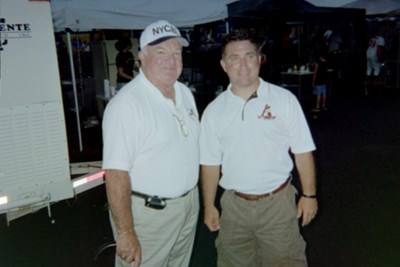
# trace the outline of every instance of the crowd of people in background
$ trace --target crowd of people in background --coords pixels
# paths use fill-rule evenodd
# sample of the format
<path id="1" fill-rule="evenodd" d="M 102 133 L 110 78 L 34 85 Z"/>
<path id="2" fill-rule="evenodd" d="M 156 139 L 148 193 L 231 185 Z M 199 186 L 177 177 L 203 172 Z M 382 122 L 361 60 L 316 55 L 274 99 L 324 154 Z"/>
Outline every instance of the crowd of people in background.
<path id="1" fill-rule="evenodd" d="M 370 19 L 360 25 L 345 22 L 337 24 L 304 23 L 296 25 L 268 24 L 261 27 L 236 28 L 232 25 L 231 32 L 256 32 L 259 37 L 259 44 L 263 44 L 261 52 L 265 55 L 265 64 L 261 66 L 260 76 L 269 81 L 279 83 L 281 79 L 280 73 L 295 65 L 299 66 L 304 65 L 311 68 L 312 63 L 317 60 L 317 51 L 326 50 L 329 68 L 333 70 L 336 78 L 358 86 L 365 82 L 369 84 L 380 84 L 394 82 L 396 73 L 392 70 L 394 61 L 399 61 L 398 57 L 400 28 L 398 19 Z M 185 54 L 188 50 L 194 59 L 194 63 L 204 74 L 204 80 L 215 80 L 220 84 L 226 84 L 227 80 L 217 68 L 213 67 L 217 64 L 216 56 L 221 50 L 221 39 L 226 33 L 226 25 L 222 23 L 196 27 L 191 29 L 185 29 L 181 32 L 189 41 L 189 47 L 184 49 Z M 380 37 L 378 41 L 380 44 L 384 39 L 384 45 L 380 45 L 383 49 L 378 60 L 379 64 L 375 63 L 375 72 L 370 71 L 367 62 L 373 63 L 366 54 L 370 39 L 376 36 L 379 32 Z M 90 42 L 73 42 L 74 51 L 80 52 L 82 56 L 80 62 L 84 74 L 91 75 L 90 66 L 90 55 Z M 64 38 L 60 32 L 57 39 L 61 72 L 64 76 L 68 76 L 68 71 L 65 66 L 68 66 L 68 56 Z M 97 31 L 89 34 L 94 42 L 107 38 L 119 38 L 114 34 L 101 34 Z M 130 36 L 137 39 L 138 33 L 134 33 Z M 388 64 L 383 64 L 388 60 Z"/>

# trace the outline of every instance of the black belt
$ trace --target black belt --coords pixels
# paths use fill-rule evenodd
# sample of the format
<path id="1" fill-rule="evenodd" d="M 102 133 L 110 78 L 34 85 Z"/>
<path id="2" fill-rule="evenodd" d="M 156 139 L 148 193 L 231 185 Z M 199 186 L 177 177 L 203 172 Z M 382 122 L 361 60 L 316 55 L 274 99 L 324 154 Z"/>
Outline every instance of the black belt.
<path id="1" fill-rule="evenodd" d="M 143 198 L 145 201 L 145 206 L 148 207 L 155 209 L 163 209 L 165 208 L 167 204 L 167 200 L 171 200 L 181 198 L 189 194 L 192 190 L 190 190 L 183 194 L 177 197 L 171 198 L 163 198 L 159 197 L 156 195 L 149 195 L 132 190 L 131 191 L 132 195 Z"/>
<path id="2" fill-rule="evenodd" d="M 163 198 L 156 195 L 150 195 L 139 192 L 132 190 L 131 191 L 132 195 L 146 199 L 156 197 L 160 199 L 161 200 L 171 200 L 181 198 L 189 194 L 192 190 L 190 190 L 179 196 L 172 198 Z"/>

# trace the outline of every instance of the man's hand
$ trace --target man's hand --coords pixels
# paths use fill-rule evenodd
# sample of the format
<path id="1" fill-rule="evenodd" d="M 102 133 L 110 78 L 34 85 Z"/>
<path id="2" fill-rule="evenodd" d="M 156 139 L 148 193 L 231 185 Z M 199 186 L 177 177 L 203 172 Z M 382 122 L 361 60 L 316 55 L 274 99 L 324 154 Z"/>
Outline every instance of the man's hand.
<path id="1" fill-rule="evenodd" d="M 211 206 L 204 209 L 204 222 L 210 231 L 215 232 L 213 231 L 218 231 L 220 227 L 219 215 L 219 211 L 218 210 L 215 206 Z"/>
<path id="2" fill-rule="evenodd" d="M 297 210 L 297 216 L 298 220 L 301 216 L 302 218 L 302 226 L 306 226 L 307 225 L 313 220 L 317 213 L 318 207 L 317 201 L 316 198 L 311 198 L 301 197 L 298 203 Z"/>
<path id="3" fill-rule="evenodd" d="M 129 231 L 123 233 L 119 235 L 116 241 L 116 251 L 117 255 L 127 262 L 132 263 L 133 261 L 133 266 L 135 267 L 139 267 L 141 263 L 141 247 L 138 239 L 135 232 L 133 231 Z"/>

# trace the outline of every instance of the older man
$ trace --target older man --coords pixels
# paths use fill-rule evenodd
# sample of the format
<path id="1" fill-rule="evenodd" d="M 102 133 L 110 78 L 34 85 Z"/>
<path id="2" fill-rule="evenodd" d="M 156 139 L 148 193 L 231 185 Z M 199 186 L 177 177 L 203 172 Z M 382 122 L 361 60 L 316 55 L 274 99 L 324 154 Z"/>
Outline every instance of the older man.
<path id="1" fill-rule="evenodd" d="M 206 108 L 202 118 L 200 143 L 202 171 L 201 175 L 205 212 L 205 223 L 211 231 L 220 230 L 216 241 L 219 267 L 252 266 L 307 266 L 305 254 L 305 243 L 299 232 L 297 219 L 302 217 L 302 226 L 307 225 L 316 216 L 317 208 L 314 163 L 312 152 L 315 148 L 311 135 L 301 108 L 295 96 L 286 90 L 266 82 L 259 78 L 259 73 L 261 57 L 257 43 L 249 36 L 240 34 L 233 36 L 228 36 L 222 48 L 221 66 L 229 76 L 230 84 L 226 90 Z M 293 167 L 289 149 L 293 152 L 303 191 L 297 206 L 295 202 L 295 190 L 291 183 L 290 173 Z M 221 199 L 221 218 L 215 204 L 215 200 L 218 182 L 225 190 Z"/>
<path id="2" fill-rule="evenodd" d="M 103 122 L 103 138 L 104 142 L 103 167 L 106 171 L 106 187 L 110 210 L 110 217 L 116 243 L 116 266 L 159 266 L 188 266 L 192 250 L 199 207 L 197 184 L 198 180 L 199 158 L 198 144 L 199 128 L 198 114 L 193 97 L 188 88 L 177 80 L 182 70 L 182 46 L 188 46 L 188 41 L 182 38 L 178 29 L 166 21 L 162 20 L 151 24 L 141 33 L 139 58 L 141 62 L 140 75 L 123 87 L 107 106 Z"/>

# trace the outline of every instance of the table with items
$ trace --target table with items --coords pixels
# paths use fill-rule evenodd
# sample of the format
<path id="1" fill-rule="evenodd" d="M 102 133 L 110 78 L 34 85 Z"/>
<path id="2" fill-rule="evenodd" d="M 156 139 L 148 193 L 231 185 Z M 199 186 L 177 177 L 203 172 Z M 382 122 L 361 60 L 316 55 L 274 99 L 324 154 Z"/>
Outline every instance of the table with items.
<path id="1" fill-rule="evenodd" d="M 310 86 L 311 88 L 312 78 L 313 72 L 307 69 L 296 71 L 288 69 L 290 70 L 282 72 L 281 73 L 282 77 L 281 86 L 286 88 L 290 87 L 294 87 L 297 88 L 297 95 L 300 100 L 302 92 L 302 87 L 306 86 Z"/>

